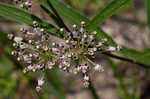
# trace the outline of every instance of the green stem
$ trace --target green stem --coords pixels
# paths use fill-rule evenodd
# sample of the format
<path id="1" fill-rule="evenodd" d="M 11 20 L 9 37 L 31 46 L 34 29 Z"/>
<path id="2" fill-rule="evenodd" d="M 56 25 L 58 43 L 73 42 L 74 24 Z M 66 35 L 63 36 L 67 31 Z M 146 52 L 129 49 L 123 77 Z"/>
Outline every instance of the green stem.
<path id="1" fill-rule="evenodd" d="M 93 65 L 95 66 L 96 64 L 88 58 L 86 56 L 87 61 Z"/>
<path id="2" fill-rule="evenodd" d="M 138 66 L 142 67 L 146 69 L 150 69 L 150 66 L 142 63 L 140 62 L 138 62 L 134 60 L 129 58 L 123 57 L 113 54 L 107 52 L 103 52 L 105 53 L 101 53 L 103 54 L 116 59 L 128 62 L 129 63 L 136 64 Z"/>
<path id="3" fill-rule="evenodd" d="M 90 83 L 88 88 L 91 93 L 93 97 L 93 99 L 100 99 L 100 98 L 96 92 L 96 90 L 93 86 L 92 82 L 89 80 L 89 84 Z"/>

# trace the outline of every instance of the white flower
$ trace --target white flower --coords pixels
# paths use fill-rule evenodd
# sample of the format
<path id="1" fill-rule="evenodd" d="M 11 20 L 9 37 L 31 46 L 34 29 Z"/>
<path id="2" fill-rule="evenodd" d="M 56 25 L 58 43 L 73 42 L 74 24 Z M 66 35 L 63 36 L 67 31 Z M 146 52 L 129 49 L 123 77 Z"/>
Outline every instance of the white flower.
<path id="1" fill-rule="evenodd" d="M 84 25 L 86 23 L 83 21 L 81 21 L 81 24 Z"/>
<path id="2" fill-rule="evenodd" d="M 17 43 L 22 41 L 24 39 L 21 37 L 15 37 L 14 39 L 15 43 L 16 41 Z"/>
<path id="3" fill-rule="evenodd" d="M 116 48 L 117 51 L 120 51 L 121 50 L 121 46 L 118 45 Z"/>
<path id="4" fill-rule="evenodd" d="M 23 49 L 27 48 L 27 45 L 23 44 L 19 46 L 21 47 L 19 48 Z"/>
<path id="5" fill-rule="evenodd" d="M 62 28 L 60 28 L 60 32 L 63 32 L 65 30 Z"/>
<path id="6" fill-rule="evenodd" d="M 28 61 L 29 60 L 29 56 L 27 55 L 23 55 L 23 57 L 24 61 Z"/>
<path id="7" fill-rule="evenodd" d="M 85 75 L 84 78 L 85 81 L 88 81 L 89 80 L 89 76 Z"/>
<path id="8" fill-rule="evenodd" d="M 76 28 L 77 26 L 75 24 L 71 27 Z"/>
<path id="9" fill-rule="evenodd" d="M 30 65 L 26 68 L 28 68 L 28 70 L 32 70 L 33 68 L 34 67 Z"/>
<path id="10" fill-rule="evenodd" d="M 36 90 L 38 93 L 41 89 L 41 87 L 39 86 L 38 87 L 37 85 Z"/>
<path id="11" fill-rule="evenodd" d="M 92 33 L 95 35 L 98 33 L 95 31 Z"/>
<path id="12" fill-rule="evenodd" d="M 38 79 L 38 86 L 42 86 L 44 83 L 45 82 L 43 78 L 39 78 L 41 79 Z"/>
<path id="13" fill-rule="evenodd" d="M 94 49 L 93 47 L 93 51 L 97 51 L 97 50 L 96 46 Z"/>
<path id="14" fill-rule="evenodd" d="M 89 82 L 85 81 L 83 84 L 86 89 L 89 85 Z"/>
<path id="15" fill-rule="evenodd" d="M 104 70 L 100 64 L 96 64 L 96 66 L 94 68 L 95 71 L 99 71 L 103 72 Z"/>
<path id="16" fill-rule="evenodd" d="M 69 40 L 64 41 L 67 43 L 69 43 Z"/>
<path id="17" fill-rule="evenodd" d="M 52 48 L 53 53 L 54 52 L 58 51 L 58 49 L 56 48 Z"/>
<path id="18" fill-rule="evenodd" d="M 19 56 L 17 59 L 19 62 L 21 60 Z"/>
<path id="19" fill-rule="evenodd" d="M 41 47 L 37 45 L 36 48 L 39 49 Z"/>
<path id="20" fill-rule="evenodd" d="M 98 46 L 101 47 L 102 46 L 102 42 L 98 42 Z"/>
<path id="21" fill-rule="evenodd" d="M 107 50 L 110 51 L 116 51 L 116 48 L 111 46 L 109 46 Z"/>
<path id="22" fill-rule="evenodd" d="M 69 57 L 67 58 L 71 58 L 71 54 L 66 55 Z"/>
<path id="23" fill-rule="evenodd" d="M 80 28 L 80 32 L 84 32 L 84 28 Z"/>

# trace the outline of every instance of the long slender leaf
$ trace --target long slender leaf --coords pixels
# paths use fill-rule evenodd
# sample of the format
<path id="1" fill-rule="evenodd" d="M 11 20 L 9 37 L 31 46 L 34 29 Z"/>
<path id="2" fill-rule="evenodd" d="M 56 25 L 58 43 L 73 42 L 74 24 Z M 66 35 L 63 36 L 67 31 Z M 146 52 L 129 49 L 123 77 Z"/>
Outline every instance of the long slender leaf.
<path id="1" fill-rule="evenodd" d="M 88 18 L 86 18 L 74 9 L 71 7 L 70 6 L 58 1 L 59 0 L 50 0 L 50 1 L 60 15 L 62 17 L 70 22 L 70 23 L 79 25 L 81 21 L 84 21 L 88 23 L 89 22 Z M 44 2 L 47 0 L 37 0 L 43 3 L 44 5 L 48 6 L 47 2 Z"/>
<path id="2" fill-rule="evenodd" d="M 65 4 L 57 0 L 51 0 L 51 2 L 57 11 L 60 15 L 62 17 L 68 21 L 72 24 L 75 24 L 80 25 L 81 20 L 82 21 L 86 21 L 84 22 L 89 23 L 90 21 L 90 20 L 82 15 L 74 9 L 68 5 Z M 130 58 L 135 59 L 143 54 L 141 53 L 144 53 L 144 51 L 137 51 L 127 48 L 123 47 L 122 51 L 119 52 L 124 56 Z M 101 40 L 101 38 L 107 38 L 108 40 L 108 44 L 115 45 L 117 44 L 112 40 L 112 38 L 107 35 L 101 28 L 97 27 L 96 29 L 98 33 L 97 38 L 99 40 Z M 139 60 L 137 61 L 144 63 L 142 64 L 150 65 L 150 60 L 149 62 L 150 56 L 146 56 L 148 57 L 143 57 L 143 60 Z M 117 1 L 119 0 L 115 0 Z M 63 8 L 63 12 L 62 10 Z"/>
<path id="3" fill-rule="evenodd" d="M 91 32 L 96 29 L 99 24 L 100 24 L 106 19 L 116 13 L 119 9 L 123 7 L 127 4 L 133 0 L 114 0 L 111 2 L 103 9 L 91 20 L 87 27 L 87 28 L 89 31 L 90 32 Z"/>
<path id="4" fill-rule="evenodd" d="M 150 0 L 145 0 L 145 2 L 147 13 L 147 23 L 150 30 Z"/>
<path id="5" fill-rule="evenodd" d="M 13 20 L 19 22 L 21 22 L 27 24 L 31 26 L 33 26 L 33 21 L 37 21 L 39 23 L 40 27 L 46 29 L 47 32 L 51 33 L 51 34 L 56 36 L 60 36 L 57 32 L 59 31 L 52 25 L 43 20 L 42 20 L 36 16 L 34 16 L 34 15 L 27 12 L 21 9 L 16 8 L 10 5 L 4 4 L 5 3 L 0 3 L 0 16 L 4 17 L 5 18 L 9 18 L 7 19 Z"/>
<path id="6" fill-rule="evenodd" d="M 42 5 L 39 6 L 48 14 L 59 27 L 64 27 L 60 21 L 61 20 L 57 20 L 59 19 L 48 9 L 44 6 Z"/>

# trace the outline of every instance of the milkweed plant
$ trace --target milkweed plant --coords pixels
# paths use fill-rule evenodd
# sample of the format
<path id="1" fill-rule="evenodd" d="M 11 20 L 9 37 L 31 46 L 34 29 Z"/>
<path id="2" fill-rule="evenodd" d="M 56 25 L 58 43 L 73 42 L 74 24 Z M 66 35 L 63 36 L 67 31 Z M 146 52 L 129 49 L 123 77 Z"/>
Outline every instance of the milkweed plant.
<path id="1" fill-rule="evenodd" d="M 40 27 L 38 22 L 37 21 L 33 21 L 33 28 L 28 30 L 29 29 L 21 28 L 20 30 L 21 36 L 18 36 L 14 34 L 8 34 L 8 38 L 14 41 L 13 46 L 16 50 L 12 51 L 12 55 L 16 56 L 17 60 L 22 62 L 27 65 L 26 66 L 22 72 L 27 73 L 31 71 L 34 72 L 40 71 L 43 72 L 46 70 L 52 70 L 57 68 L 68 73 L 71 73 L 76 75 L 78 74 L 82 74 L 83 76 L 83 85 L 86 87 L 90 86 L 89 85 L 89 79 L 90 81 L 89 75 L 90 71 L 94 71 L 103 72 L 104 70 L 103 66 L 92 61 L 92 58 L 95 58 L 95 54 L 99 51 L 100 52 L 109 52 L 120 51 L 120 46 L 112 46 L 107 43 L 107 39 L 102 37 L 101 41 L 97 41 L 96 37 L 97 33 L 96 31 L 90 32 L 89 33 L 86 29 L 86 22 L 82 21 L 80 26 L 78 26 L 74 24 L 70 30 L 70 32 L 66 31 L 63 27 L 59 29 L 59 33 L 63 35 L 63 39 L 59 41 L 52 41 L 52 35 L 51 35 L 45 31 L 46 30 Z M 32 2 L 30 1 L 15 0 L 16 4 L 20 7 L 26 10 L 30 10 L 32 6 Z M 41 90 L 43 85 L 46 81 L 44 77 L 39 77 L 37 83 L 38 81 L 37 85 L 36 90 L 39 91 Z"/>

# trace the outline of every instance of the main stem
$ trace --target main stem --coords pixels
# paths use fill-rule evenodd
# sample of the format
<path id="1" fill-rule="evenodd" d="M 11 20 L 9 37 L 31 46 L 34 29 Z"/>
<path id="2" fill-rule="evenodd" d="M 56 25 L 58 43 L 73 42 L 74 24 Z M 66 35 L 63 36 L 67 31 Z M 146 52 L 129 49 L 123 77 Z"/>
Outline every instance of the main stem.
<path id="1" fill-rule="evenodd" d="M 94 88 L 92 83 L 90 79 L 89 82 L 90 83 L 88 88 L 90 92 L 91 92 L 94 99 L 100 99 L 100 98 L 97 93 L 95 88 Z"/>

